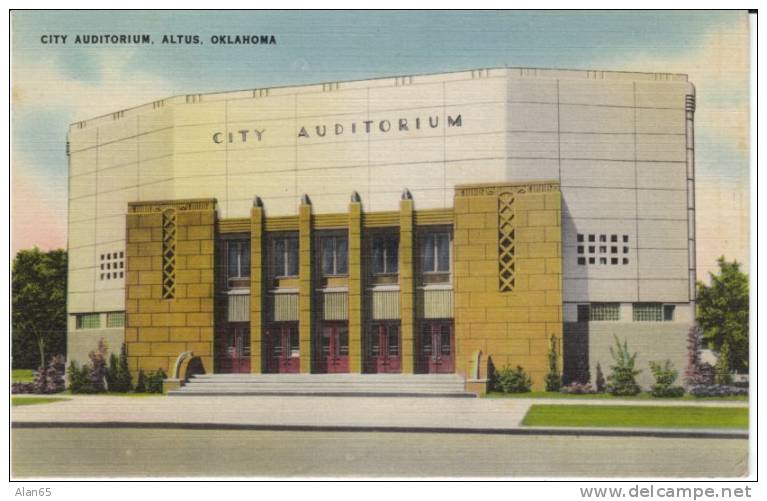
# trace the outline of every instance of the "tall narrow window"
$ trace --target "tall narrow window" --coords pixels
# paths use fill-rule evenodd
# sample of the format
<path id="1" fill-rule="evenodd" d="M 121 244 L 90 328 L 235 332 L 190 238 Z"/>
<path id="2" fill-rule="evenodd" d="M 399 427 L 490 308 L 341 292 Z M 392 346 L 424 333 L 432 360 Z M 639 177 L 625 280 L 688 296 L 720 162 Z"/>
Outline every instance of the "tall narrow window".
<path id="1" fill-rule="evenodd" d="M 242 285 L 237 282 L 250 277 L 250 242 L 247 240 L 229 240 L 227 243 L 227 274 L 230 286 Z"/>
<path id="2" fill-rule="evenodd" d="M 436 232 L 423 235 L 421 248 L 422 266 L 423 273 L 444 273 L 450 271 L 450 234 L 446 232 Z"/>
<path id="3" fill-rule="evenodd" d="M 163 256 L 163 266 L 162 299 L 171 299 L 175 298 L 176 284 L 176 210 L 171 208 L 163 211 L 162 216 L 163 242 L 162 240 Z"/>
<path id="4" fill-rule="evenodd" d="M 274 240 L 273 248 L 274 264 L 274 272 L 276 277 L 291 277 L 298 276 L 298 237 L 279 237 Z"/>
<path id="5" fill-rule="evenodd" d="M 326 276 L 335 275 L 345 275 L 348 271 L 348 240 L 346 235 L 323 236 L 320 241 L 322 274 Z"/>
<path id="6" fill-rule="evenodd" d="M 399 238 L 395 235 L 382 235 L 373 237 L 372 242 L 372 269 L 374 274 L 394 274 L 398 273 L 398 258 Z"/>

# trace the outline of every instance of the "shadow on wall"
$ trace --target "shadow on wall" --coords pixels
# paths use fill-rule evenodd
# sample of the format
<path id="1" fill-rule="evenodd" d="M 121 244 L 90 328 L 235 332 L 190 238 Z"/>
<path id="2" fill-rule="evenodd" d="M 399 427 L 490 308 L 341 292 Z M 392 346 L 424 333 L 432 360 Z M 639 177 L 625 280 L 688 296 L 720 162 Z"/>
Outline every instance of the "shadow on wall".
<path id="1" fill-rule="evenodd" d="M 589 322 L 564 322 L 563 343 L 563 384 L 568 385 L 574 382 L 585 383 L 589 383 L 592 375 L 589 372 Z"/>
<path id="2" fill-rule="evenodd" d="M 493 391 L 496 389 L 498 376 L 492 357 L 488 355 L 486 365 L 487 363 L 487 375 L 486 373 L 487 381 L 487 391 Z"/>
<path id="3" fill-rule="evenodd" d="M 192 358 L 187 366 L 183 379 L 188 380 L 193 376 L 206 373 L 202 360 L 198 355 Z"/>

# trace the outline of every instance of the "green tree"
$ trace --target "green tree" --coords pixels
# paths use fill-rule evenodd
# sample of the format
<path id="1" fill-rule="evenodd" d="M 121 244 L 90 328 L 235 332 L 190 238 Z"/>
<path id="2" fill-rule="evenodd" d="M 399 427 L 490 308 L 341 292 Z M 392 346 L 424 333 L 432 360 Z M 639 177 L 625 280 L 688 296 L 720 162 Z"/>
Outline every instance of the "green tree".
<path id="1" fill-rule="evenodd" d="M 12 265 L 12 367 L 17 368 L 28 368 L 45 367 L 46 361 L 51 355 L 66 354 L 66 306 L 67 252 L 61 249 L 43 252 L 36 247 L 29 250 L 22 250 L 17 253 Z"/>
<path id="2" fill-rule="evenodd" d="M 710 347 L 720 352 L 726 342 L 729 346 L 729 367 L 736 371 L 746 371 L 748 368 L 749 294 L 748 276 L 740 270 L 740 265 L 737 261 L 729 262 L 721 256 L 717 261 L 720 270 L 718 274 L 710 274 L 710 285 L 698 283 L 697 315 L 699 324 L 704 332 L 704 338 Z"/>

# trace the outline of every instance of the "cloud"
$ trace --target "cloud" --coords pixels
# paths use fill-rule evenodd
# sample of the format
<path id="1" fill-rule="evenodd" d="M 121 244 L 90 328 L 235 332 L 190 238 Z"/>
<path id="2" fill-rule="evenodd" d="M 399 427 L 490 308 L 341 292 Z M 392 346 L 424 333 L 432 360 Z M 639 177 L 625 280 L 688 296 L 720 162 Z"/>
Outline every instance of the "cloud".
<path id="1" fill-rule="evenodd" d="M 707 281 L 708 273 L 718 271 L 716 259 L 723 255 L 728 261 L 735 260 L 743 264 L 744 272 L 749 270 L 750 223 L 749 210 L 749 187 L 747 182 L 743 181 L 723 179 L 718 177 L 699 177 L 696 181 L 696 258 L 698 280 Z"/>
<path id="2" fill-rule="evenodd" d="M 65 152 L 65 137 L 70 122 L 91 118 L 172 95 L 176 89 L 167 79 L 134 69 L 131 65 L 132 49 L 114 48 L 96 53 L 100 76 L 97 80 L 82 81 L 61 70 L 52 59 L 32 60 L 28 58 L 14 61 L 12 75 L 13 131 L 11 173 L 13 194 L 12 215 L 13 251 L 37 245 L 44 249 L 66 246 L 67 210 L 67 160 Z M 49 117 L 51 121 L 41 130 L 40 117 Z"/>
<path id="3" fill-rule="evenodd" d="M 688 52 L 671 56 L 664 53 L 639 53 L 620 62 L 621 66 L 636 71 L 685 73 L 696 88 L 696 131 L 710 139 L 727 141 L 746 157 L 748 153 L 749 81 L 750 76 L 749 27 L 747 16 L 742 16 L 736 21 L 714 27 L 711 32 L 702 37 L 702 42 Z"/>
<path id="4" fill-rule="evenodd" d="M 28 108 L 57 109 L 66 109 L 70 111 L 74 121 L 91 118 L 156 100 L 176 93 L 177 89 L 168 79 L 135 68 L 134 59 L 136 49 L 126 48 L 113 48 L 99 51 L 95 55 L 99 69 L 100 78 L 94 81 L 79 80 L 64 72 L 50 59 L 30 60 L 24 59 L 22 64 L 16 62 L 13 66 L 12 96 L 14 109 L 23 110 Z"/>

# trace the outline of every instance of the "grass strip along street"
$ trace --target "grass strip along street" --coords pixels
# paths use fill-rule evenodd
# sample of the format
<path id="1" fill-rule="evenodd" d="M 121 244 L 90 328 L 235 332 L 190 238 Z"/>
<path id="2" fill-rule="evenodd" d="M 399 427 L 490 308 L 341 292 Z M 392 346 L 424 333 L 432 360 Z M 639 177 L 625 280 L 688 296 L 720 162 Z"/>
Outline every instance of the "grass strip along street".
<path id="1" fill-rule="evenodd" d="M 50 403 L 71 400 L 66 398 L 50 397 L 25 397 L 13 396 L 11 400 L 12 406 L 32 405 Z"/>
<path id="2" fill-rule="evenodd" d="M 724 429 L 748 429 L 748 408 L 718 407 L 702 407 L 636 406 L 622 405 L 618 406 L 602 405 L 549 405 L 533 404 L 521 424 L 528 426 L 568 427 L 612 427 L 645 428 L 701 428 Z"/>
<path id="3" fill-rule="evenodd" d="M 634 396 L 617 396 L 607 393 L 573 394 L 569 394 L 558 392 L 536 391 L 529 392 L 513 393 L 491 392 L 487 393 L 483 398 L 542 399 L 562 399 L 579 400 L 588 399 L 611 400 L 644 400 L 642 401 L 658 399 L 648 392 L 643 392 Z M 723 401 L 748 402 L 748 396 L 705 397 L 698 397 L 688 394 L 679 397 L 664 397 L 662 401 L 672 401 L 676 400 L 687 401 Z"/>

